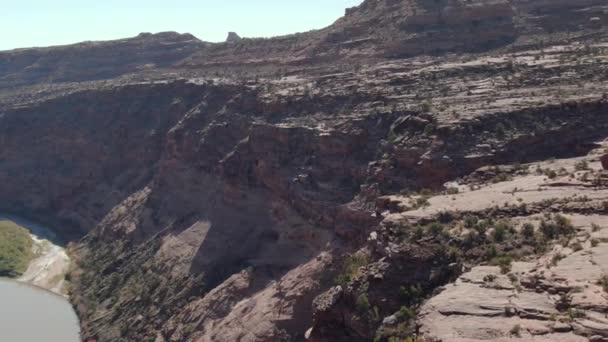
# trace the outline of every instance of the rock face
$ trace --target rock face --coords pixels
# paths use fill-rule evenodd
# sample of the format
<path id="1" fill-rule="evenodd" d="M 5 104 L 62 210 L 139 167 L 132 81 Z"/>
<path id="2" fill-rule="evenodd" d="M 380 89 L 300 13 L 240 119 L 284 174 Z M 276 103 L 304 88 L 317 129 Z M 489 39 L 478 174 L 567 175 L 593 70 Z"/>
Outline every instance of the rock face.
<path id="1" fill-rule="evenodd" d="M 205 45 L 191 34 L 180 34 L 173 32 L 167 32 L 152 35 L 144 33 L 134 38 L 105 42 L 84 42 L 78 44 L 47 48 L 22 49 L 0 52 L 0 89 L 17 86 L 44 83 L 79 82 L 111 78 L 148 69 L 155 69 L 167 67 L 189 56 Z"/>
<path id="2" fill-rule="evenodd" d="M 514 13 L 509 2 L 500 0 L 484 1 L 444 1 L 410 0 L 408 1 L 366 1 L 358 7 L 349 11 L 348 15 L 337 22 L 326 39 L 347 49 L 351 46 L 370 40 L 376 44 L 389 56 L 404 56 L 447 51 L 483 50 L 513 41 L 516 35 L 513 20 Z M 381 35 L 387 37 L 382 40 Z"/>
<path id="3" fill-rule="evenodd" d="M 516 1 L 498 0 L 485 1 L 443 0 L 366 0 L 361 5 L 349 9 L 346 15 L 327 28 L 311 32 L 267 39 L 242 39 L 231 31 L 225 43 L 215 44 L 203 42 L 190 35 L 171 32 L 155 34 L 143 33 L 134 38 L 107 42 L 89 42 L 59 47 L 14 50 L 0 53 L 0 87 L 45 83 L 79 82 L 117 77 L 132 77 L 136 75 L 155 78 L 161 70 L 175 75 L 176 68 L 188 75 L 193 71 L 207 75 L 230 72 L 224 68 L 238 65 L 257 68 L 257 73 L 275 71 L 278 65 L 282 68 L 296 68 L 302 65 L 323 65 L 344 60 L 361 62 L 383 58 L 400 58 L 420 55 L 487 51 L 519 41 L 526 44 L 528 35 L 546 34 L 548 40 L 561 39 L 550 34 L 556 32 L 601 29 L 607 20 L 606 5 L 602 0 L 566 1 L 520 0 Z"/>
<path id="4" fill-rule="evenodd" d="M 604 170 L 608 170 L 608 155 L 603 155 L 601 158 L 601 163 Z"/>
<path id="5" fill-rule="evenodd" d="M 457 332 L 458 341 L 509 338 L 518 333 L 532 340 L 577 340 L 606 337 L 599 279 L 601 266 L 589 267 L 602 252 L 603 230 L 586 221 L 574 224 L 581 234 L 539 240 L 544 230 L 537 229 L 529 240 L 496 223 L 522 218 L 540 227 L 543 213 L 606 215 L 598 157 L 606 152 L 596 143 L 606 138 L 607 32 L 589 25 L 590 17 L 604 19 L 604 1 L 554 1 L 366 0 L 328 28 L 290 36 L 213 44 L 175 33 L 145 34 L 126 40 L 0 52 L 0 209 L 57 222 L 58 231 L 73 242 L 72 300 L 81 319 L 85 341 L 275 341 L 296 340 L 333 341 L 404 340 L 416 334 L 448 341 Z M 508 255 L 525 263 L 516 282 L 495 268 Z M 467 228 L 466 215 L 494 218 L 492 225 Z M 559 295 L 568 295 L 570 308 L 587 312 L 585 317 L 568 311 Z M 570 284 L 567 273 L 580 275 L 585 284 Z M 545 222 L 546 235 L 558 228 Z"/>
<path id="6" fill-rule="evenodd" d="M 226 41 L 228 43 L 232 43 L 237 42 L 241 40 L 241 37 L 235 32 L 229 32 Z"/>

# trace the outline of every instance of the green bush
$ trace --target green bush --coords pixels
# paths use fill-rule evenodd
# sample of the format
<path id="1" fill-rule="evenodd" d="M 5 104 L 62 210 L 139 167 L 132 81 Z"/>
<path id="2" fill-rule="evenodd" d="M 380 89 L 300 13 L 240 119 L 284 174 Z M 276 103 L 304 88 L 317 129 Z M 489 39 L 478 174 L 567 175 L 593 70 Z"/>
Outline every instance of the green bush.
<path id="1" fill-rule="evenodd" d="M 443 233 L 444 231 L 444 227 L 441 223 L 437 222 L 433 222 L 427 226 L 427 228 L 429 232 L 432 236 L 436 237 Z"/>
<path id="2" fill-rule="evenodd" d="M 490 263 L 492 265 L 499 266 L 501 270 L 501 273 L 506 274 L 510 272 L 511 270 L 511 265 L 513 261 L 512 257 L 510 256 L 498 256 L 491 260 Z"/>
<path id="3" fill-rule="evenodd" d="M 604 275 L 598 280 L 597 284 L 601 286 L 602 286 L 603 290 L 608 293 L 608 275 Z"/>
<path id="4" fill-rule="evenodd" d="M 27 230 L 10 221 L 0 221 L 0 276 L 17 277 L 25 272 L 33 255 L 32 250 L 33 242 Z"/>
<path id="5" fill-rule="evenodd" d="M 555 179 L 558 175 L 556 171 L 552 170 L 547 170 L 546 169 L 545 174 L 549 179 Z"/>
<path id="6" fill-rule="evenodd" d="M 578 171 L 583 171 L 591 169 L 589 167 L 589 166 L 588 162 L 586 160 L 582 160 L 580 161 L 575 163 L 575 170 Z"/>
<path id="7" fill-rule="evenodd" d="M 459 189 L 456 187 L 450 187 L 446 189 L 447 193 L 447 194 L 452 195 L 458 194 L 459 193 Z"/>
<path id="8" fill-rule="evenodd" d="M 503 242 L 505 239 L 507 235 L 508 231 L 508 225 L 502 222 L 498 224 L 497 224 L 494 229 L 492 233 L 492 237 L 494 242 Z"/>
<path id="9" fill-rule="evenodd" d="M 360 268 L 368 265 L 370 261 L 368 256 L 364 254 L 354 254 L 349 256 L 345 259 L 342 272 L 337 276 L 335 282 L 340 285 L 347 285 L 352 279 L 356 277 Z"/>
<path id="10" fill-rule="evenodd" d="M 574 227 L 569 219 L 559 214 L 555 215 L 551 221 L 542 220 L 540 224 L 540 230 L 544 235 L 547 239 L 555 239 L 561 236 L 569 236 L 574 235 L 575 231 Z"/>
<path id="11" fill-rule="evenodd" d="M 530 239 L 534 237 L 535 229 L 534 225 L 530 223 L 525 223 L 522 228 L 521 233 L 526 239 Z"/>
<path id="12" fill-rule="evenodd" d="M 367 313 L 370 310 L 371 306 L 367 294 L 363 293 L 357 297 L 356 305 L 358 311 L 363 314 Z"/>
<path id="13" fill-rule="evenodd" d="M 469 215 L 464 218 L 464 226 L 467 228 L 473 228 L 478 222 L 478 218 L 475 216 L 471 216 Z"/>
<path id="14" fill-rule="evenodd" d="M 418 226 L 414 229 L 412 238 L 416 241 L 421 239 L 424 237 L 424 233 L 425 233 L 424 229 L 422 226 Z"/>
<path id="15" fill-rule="evenodd" d="M 401 299 L 409 305 L 417 305 L 422 301 L 424 293 L 422 287 L 418 284 L 414 285 L 406 286 L 401 286 L 399 292 Z"/>
<path id="16" fill-rule="evenodd" d="M 409 321 L 416 318 L 416 311 L 406 306 L 402 306 L 396 315 L 398 319 L 405 321 Z"/>

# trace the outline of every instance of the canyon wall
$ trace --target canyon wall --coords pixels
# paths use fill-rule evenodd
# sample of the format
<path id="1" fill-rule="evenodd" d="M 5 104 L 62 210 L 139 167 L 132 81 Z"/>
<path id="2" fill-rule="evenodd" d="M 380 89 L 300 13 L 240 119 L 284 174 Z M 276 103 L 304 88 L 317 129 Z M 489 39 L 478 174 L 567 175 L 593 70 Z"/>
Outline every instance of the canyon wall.
<path id="1" fill-rule="evenodd" d="M 459 277 L 463 260 L 441 250 L 443 240 L 402 241 L 386 215 L 411 211 L 426 205 L 419 194 L 442 193 L 445 183 L 460 179 L 487 165 L 517 164 L 584 155 L 598 146 L 606 131 L 608 61 L 602 2 L 552 2 L 550 7 L 541 1 L 415 1 L 367 0 L 326 29 L 271 39 L 245 39 L 218 44 L 204 43 L 189 35 L 167 33 L 105 43 L 86 43 L 54 48 L 14 50 L 0 53 L 0 208 L 57 220 L 59 233 L 72 240 L 71 298 L 81 319 L 85 341 L 282 341 L 286 340 L 345 341 L 389 340 L 390 334 L 378 335 L 385 321 L 404 305 L 421 305 L 399 297 L 401 287 L 424 285 L 417 295 L 433 297 L 435 289 Z M 352 260 L 367 260 L 356 277 L 345 273 Z M 406 338 L 417 330 L 409 325 L 392 337 Z M 566 29 L 554 29 L 563 17 L 576 18 Z"/>

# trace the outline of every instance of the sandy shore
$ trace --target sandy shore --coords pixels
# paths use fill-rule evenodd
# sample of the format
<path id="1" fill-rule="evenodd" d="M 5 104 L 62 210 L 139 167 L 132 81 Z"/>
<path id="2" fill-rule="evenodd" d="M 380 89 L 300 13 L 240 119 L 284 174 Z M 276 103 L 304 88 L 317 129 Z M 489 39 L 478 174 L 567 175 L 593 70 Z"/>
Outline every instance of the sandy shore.
<path id="1" fill-rule="evenodd" d="M 34 242 L 34 248 L 36 257 L 32 260 L 26 272 L 16 280 L 38 286 L 59 294 L 66 295 L 65 280 L 65 276 L 69 268 L 70 260 L 63 247 L 55 245 L 49 241 L 32 234 Z"/>

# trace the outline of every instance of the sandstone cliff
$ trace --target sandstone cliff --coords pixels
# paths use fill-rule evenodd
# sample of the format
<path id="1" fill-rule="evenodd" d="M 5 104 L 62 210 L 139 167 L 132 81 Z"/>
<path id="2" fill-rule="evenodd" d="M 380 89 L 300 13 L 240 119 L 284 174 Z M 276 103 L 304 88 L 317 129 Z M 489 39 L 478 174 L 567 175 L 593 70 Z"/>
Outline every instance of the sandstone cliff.
<path id="1" fill-rule="evenodd" d="M 397 341 L 418 335 L 419 340 L 463 341 L 513 339 L 574 341 L 606 338 L 601 267 L 588 266 L 601 259 L 606 175 L 600 172 L 599 159 L 606 136 L 608 62 L 605 5 L 602 1 L 551 1 L 367 0 L 330 26 L 317 31 L 269 39 L 244 39 L 217 44 L 204 43 L 189 35 L 166 33 L 110 42 L 85 43 L 69 46 L 0 52 L 0 208 L 57 221 L 60 232 L 73 240 L 72 301 L 78 310 L 86 341 Z M 567 275 L 582 268 L 578 284 Z"/>

